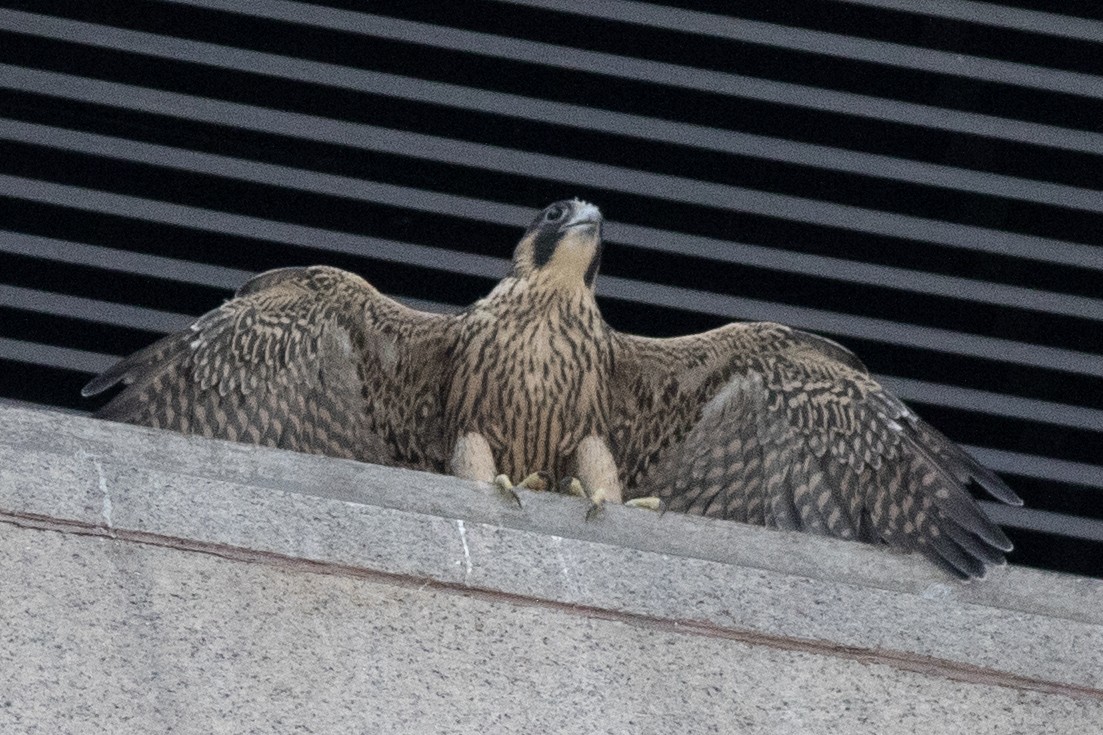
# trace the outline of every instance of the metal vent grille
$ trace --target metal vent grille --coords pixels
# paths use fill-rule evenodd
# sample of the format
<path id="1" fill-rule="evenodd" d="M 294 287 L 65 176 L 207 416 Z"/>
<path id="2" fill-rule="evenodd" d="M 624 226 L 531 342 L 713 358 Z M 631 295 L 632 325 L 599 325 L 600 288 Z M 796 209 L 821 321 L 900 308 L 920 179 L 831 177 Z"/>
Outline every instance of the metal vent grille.
<path id="1" fill-rule="evenodd" d="M 426 308 L 456 308 L 480 296 L 500 277 L 519 231 L 538 206 L 577 195 L 598 202 L 610 220 L 599 292 L 608 320 L 618 329 L 660 336 L 702 330 L 736 318 L 777 320 L 826 334 L 852 347 L 889 386 L 1006 478 L 1027 501 L 1024 510 L 986 506 L 1016 542 L 1015 562 L 1103 576 L 1103 29 L 1090 3 L 1071 3 L 1063 16 L 1021 3 L 914 4 L 897 0 L 642 3 L 623 0 L 517 0 L 436 3 L 330 2 L 198 0 L 85 3 L 0 1 L 0 388 L 6 398 L 89 411 L 77 392 L 89 375 L 217 304 L 254 271 L 323 262 L 360 272 L 382 290 Z"/>

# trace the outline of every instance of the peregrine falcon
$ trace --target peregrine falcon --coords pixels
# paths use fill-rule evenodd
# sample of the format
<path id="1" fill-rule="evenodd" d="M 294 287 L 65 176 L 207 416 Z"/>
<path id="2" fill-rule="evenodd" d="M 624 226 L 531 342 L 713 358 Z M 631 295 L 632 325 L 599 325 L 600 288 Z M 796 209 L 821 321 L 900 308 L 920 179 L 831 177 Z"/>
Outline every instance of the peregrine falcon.
<path id="1" fill-rule="evenodd" d="M 126 387 L 97 413 L 99 417 L 250 443 L 441 473 L 482 481 L 524 478 L 526 486 L 579 486 L 597 502 L 657 498 L 670 510 L 915 549 L 959 578 L 979 577 L 1013 547 L 1002 531 L 985 516 L 967 489 L 974 483 L 1000 502 L 1022 504 L 1012 490 L 877 383 L 856 356 L 833 341 L 774 323 L 733 323 L 702 334 L 660 340 L 620 333 L 604 322 L 593 294 L 602 252 L 600 211 L 590 204 L 575 199 L 550 204 L 528 227 L 516 248 L 510 273 L 485 297 L 457 315 L 428 314 L 397 303 L 354 274 L 323 266 L 271 270 L 248 281 L 231 300 L 175 333 L 123 360 L 87 384 L 86 397 L 121 383 Z"/>

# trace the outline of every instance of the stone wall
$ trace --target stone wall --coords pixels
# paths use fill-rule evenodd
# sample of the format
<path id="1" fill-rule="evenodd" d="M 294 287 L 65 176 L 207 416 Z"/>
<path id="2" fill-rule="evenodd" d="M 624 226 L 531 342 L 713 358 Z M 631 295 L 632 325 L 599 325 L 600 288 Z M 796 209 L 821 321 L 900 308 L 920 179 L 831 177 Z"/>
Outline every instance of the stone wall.
<path id="1" fill-rule="evenodd" d="M 519 509 L 489 487 L 444 477 L 188 437 L 23 407 L 0 408 L 0 733 L 369 733 L 963 732 L 978 733 L 1095 732 L 1103 721 L 1103 582 L 1020 568 L 996 568 L 985 581 L 960 585 L 919 559 L 863 545 L 678 515 L 615 507 L 586 523 L 582 500 L 527 492 Z"/>

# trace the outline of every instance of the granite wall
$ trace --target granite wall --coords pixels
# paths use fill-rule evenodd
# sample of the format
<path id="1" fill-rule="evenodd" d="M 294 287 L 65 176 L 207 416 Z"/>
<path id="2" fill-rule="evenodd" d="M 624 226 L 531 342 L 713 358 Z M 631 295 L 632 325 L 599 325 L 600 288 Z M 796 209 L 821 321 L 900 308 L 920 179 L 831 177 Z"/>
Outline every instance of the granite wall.
<path id="1" fill-rule="evenodd" d="M 0 733 L 482 733 L 704 733 L 1094 732 L 1103 720 L 1103 582 L 1022 568 L 1000 567 L 982 582 L 960 585 L 919 559 L 867 546 L 692 517 L 615 507 L 586 523 L 582 500 L 527 492 L 519 509 L 488 487 L 443 477 L 194 438 L 16 406 L 0 408 Z"/>

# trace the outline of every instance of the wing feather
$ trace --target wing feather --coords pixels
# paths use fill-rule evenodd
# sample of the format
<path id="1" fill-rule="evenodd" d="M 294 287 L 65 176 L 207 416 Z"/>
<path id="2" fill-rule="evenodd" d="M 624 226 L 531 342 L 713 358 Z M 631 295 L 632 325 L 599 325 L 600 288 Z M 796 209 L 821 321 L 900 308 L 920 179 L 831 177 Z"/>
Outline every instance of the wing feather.
<path id="1" fill-rule="evenodd" d="M 982 576 L 987 565 L 1001 563 L 1011 544 L 1002 531 L 985 516 L 967 489 L 973 482 L 1003 503 L 1022 503 L 1003 481 L 926 423 L 875 381 L 857 358 L 834 342 L 772 323 L 735 324 L 695 336 L 660 341 L 615 333 L 613 444 L 629 497 L 660 495 L 671 509 L 869 541 L 922 552 L 940 566 L 963 578 Z"/>
<path id="2" fill-rule="evenodd" d="M 197 319 L 189 329 L 166 337 L 124 359 L 88 383 L 83 395 L 94 395 L 121 383 L 125 388 L 96 414 L 103 418 L 288 449 L 443 472 L 446 452 L 443 430 L 443 373 L 451 344 L 453 317 L 413 311 L 382 295 L 359 277 L 331 267 L 286 268 L 261 274 L 245 284 L 229 302 Z"/>
<path id="3" fill-rule="evenodd" d="M 862 512 L 861 479 L 848 462 L 838 460 L 840 455 L 834 454 L 821 460 L 827 483 L 835 495 L 837 504 L 838 519 L 830 521 L 829 526 L 832 534 L 841 538 L 871 540 L 864 537 L 862 531 Z"/>

